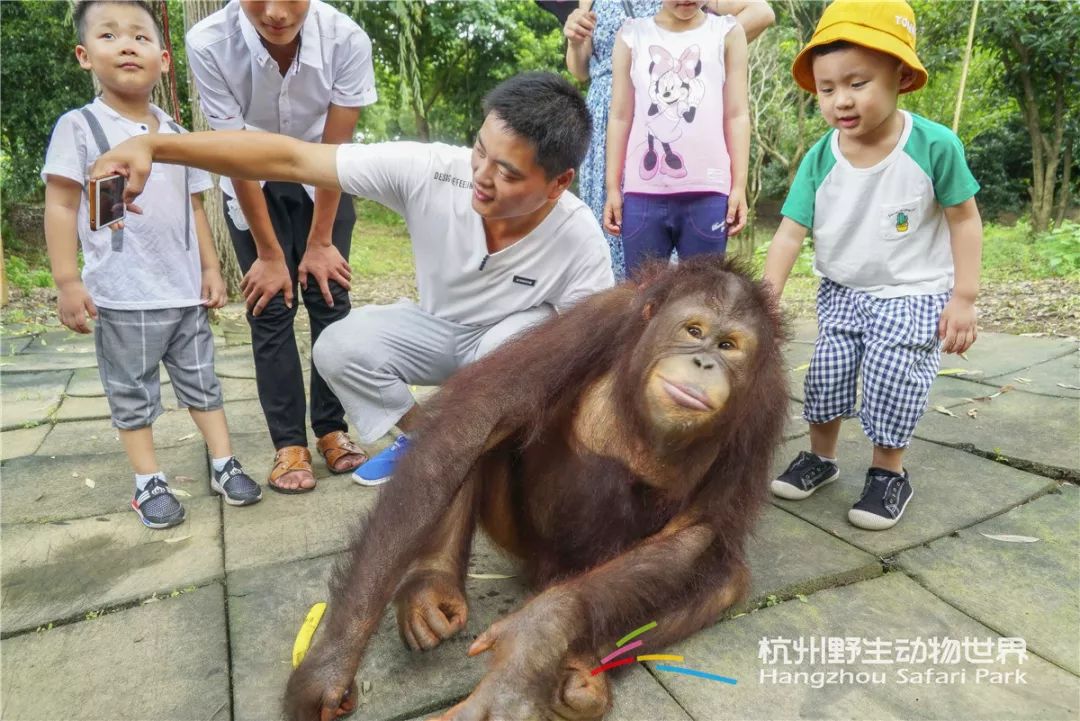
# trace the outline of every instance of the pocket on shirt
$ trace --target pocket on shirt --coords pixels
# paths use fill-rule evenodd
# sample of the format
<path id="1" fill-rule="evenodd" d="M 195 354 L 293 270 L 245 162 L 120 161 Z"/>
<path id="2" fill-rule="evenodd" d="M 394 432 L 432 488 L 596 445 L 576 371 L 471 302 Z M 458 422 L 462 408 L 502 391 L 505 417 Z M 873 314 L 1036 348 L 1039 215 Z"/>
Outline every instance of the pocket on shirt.
<path id="1" fill-rule="evenodd" d="M 880 205 L 880 221 L 882 239 L 891 241 L 900 240 L 909 237 L 917 226 L 921 218 L 922 196 L 917 196 L 903 203 L 885 204 Z"/>

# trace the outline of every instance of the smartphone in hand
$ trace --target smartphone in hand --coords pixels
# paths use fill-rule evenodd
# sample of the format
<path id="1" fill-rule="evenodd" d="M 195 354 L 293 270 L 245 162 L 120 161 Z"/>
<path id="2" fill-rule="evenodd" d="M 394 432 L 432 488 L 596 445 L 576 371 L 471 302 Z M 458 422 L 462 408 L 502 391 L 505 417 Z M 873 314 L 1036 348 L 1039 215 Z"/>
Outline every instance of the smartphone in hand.
<path id="1" fill-rule="evenodd" d="M 126 215 L 126 207 L 123 201 L 126 179 L 123 175 L 116 174 L 104 177 L 89 179 L 89 214 L 91 230 L 95 231 L 124 219 Z"/>

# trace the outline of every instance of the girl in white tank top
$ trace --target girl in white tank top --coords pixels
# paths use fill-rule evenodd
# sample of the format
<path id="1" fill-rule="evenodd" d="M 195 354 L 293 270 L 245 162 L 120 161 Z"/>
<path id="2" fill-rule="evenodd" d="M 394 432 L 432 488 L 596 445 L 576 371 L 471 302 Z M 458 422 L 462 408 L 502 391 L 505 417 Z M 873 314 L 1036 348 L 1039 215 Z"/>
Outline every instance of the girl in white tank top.
<path id="1" fill-rule="evenodd" d="M 745 33 L 733 17 L 705 14 L 702 0 L 665 0 L 654 17 L 627 19 L 615 41 L 611 111 L 607 129 L 607 200 L 604 213 L 605 230 L 623 236 L 628 275 L 650 257 L 668 258 L 674 248 L 683 257 L 709 252 L 725 252 L 727 237 L 739 231 L 746 222 L 745 188 L 749 150 L 749 123 L 747 85 L 747 53 Z"/>

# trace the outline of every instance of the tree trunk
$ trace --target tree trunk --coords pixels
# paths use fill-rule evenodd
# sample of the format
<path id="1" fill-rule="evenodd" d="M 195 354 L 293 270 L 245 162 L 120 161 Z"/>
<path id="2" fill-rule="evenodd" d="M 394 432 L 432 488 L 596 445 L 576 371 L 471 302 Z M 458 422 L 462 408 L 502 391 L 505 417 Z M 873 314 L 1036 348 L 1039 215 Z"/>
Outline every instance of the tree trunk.
<path id="1" fill-rule="evenodd" d="M 204 207 L 211 230 L 223 277 L 230 298 L 238 298 L 242 292 L 240 288 L 242 276 L 225 221 L 221 191 L 217 186 L 218 176 L 213 175 L 214 186 L 204 194 Z M 185 34 L 194 24 L 222 7 L 220 0 L 186 0 L 183 4 Z M 199 105 L 197 86 L 189 70 L 188 79 L 193 131 L 202 131 L 211 129 Z"/>
<path id="2" fill-rule="evenodd" d="M 1072 156 L 1072 144 L 1067 144 L 1065 148 L 1062 162 L 1063 164 L 1063 174 L 1062 183 L 1059 192 L 1058 204 L 1054 222 L 1054 227 L 1060 227 L 1064 219 L 1070 204 L 1071 198 L 1071 178 Z"/>

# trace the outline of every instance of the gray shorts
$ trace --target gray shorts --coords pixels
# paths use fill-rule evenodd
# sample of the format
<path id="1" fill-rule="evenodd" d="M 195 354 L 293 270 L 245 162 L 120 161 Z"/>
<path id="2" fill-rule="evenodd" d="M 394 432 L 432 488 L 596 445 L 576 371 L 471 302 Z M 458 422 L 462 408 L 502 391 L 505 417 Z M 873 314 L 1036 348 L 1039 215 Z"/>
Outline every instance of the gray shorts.
<path id="1" fill-rule="evenodd" d="M 183 308 L 140 310 L 116 310 L 99 308 L 94 333 L 100 377 L 109 403 L 114 426 L 128 431 L 150 426 L 164 410 L 160 398 L 159 364 L 164 362 L 179 405 L 204 411 L 221 408 L 223 404 L 221 387 L 214 371 L 214 344 L 206 310 L 202 305 Z"/>

